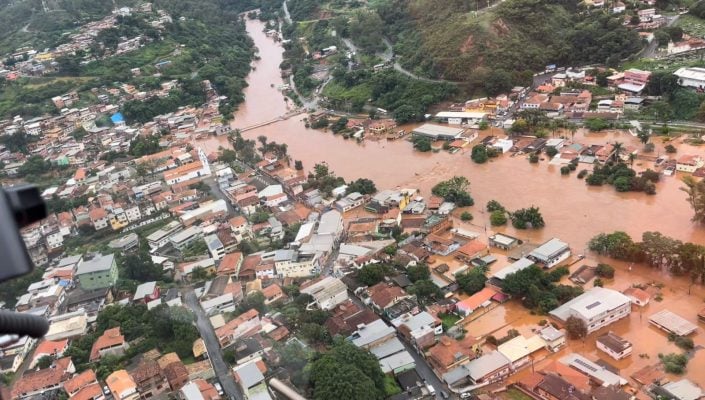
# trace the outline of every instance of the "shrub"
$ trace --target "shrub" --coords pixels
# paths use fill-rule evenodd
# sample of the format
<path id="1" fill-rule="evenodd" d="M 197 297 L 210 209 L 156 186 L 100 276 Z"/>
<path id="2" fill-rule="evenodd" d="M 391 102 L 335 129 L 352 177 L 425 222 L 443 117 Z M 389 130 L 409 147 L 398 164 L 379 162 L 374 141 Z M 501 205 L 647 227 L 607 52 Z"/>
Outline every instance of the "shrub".
<path id="1" fill-rule="evenodd" d="M 584 179 L 587 174 L 589 173 L 588 170 L 584 169 L 577 174 L 577 178 L 580 179 Z"/>
<path id="2" fill-rule="evenodd" d="M 601 278 L 596 278 L 593 283 L 593 286 L 598 287 L 603 287 L 604 285 L 604 284 Z"/>
<path id="3" fill-rule="evenodd" d="M 665 148 L 666 153 L 676 153 L 677 151 L 677 150 L 672 144 L 668 144 Z"/>
<path id="4" fill-rule="evenodd" d="M 504 225 L 507 223 L 507 219 L 506 212 L 501 210 L 496 210 L 491 213 L 490 217 L 490 221 L 492 226 L 499 226 Z"/>
<path id="5" fill-rule="evenodd" d="M 473 219 L 473 215 L 469 212 L 466 211 L 462 213 L 460 217 L 462 221 L 470 221 Z"/>
<path id="6" fill-rule="evenodd" d="M 614 279 L 615 269 L 611 266 L 607 264 L 601 263 L 596 267 L 596 271 L 597 276 L 604 278 L 610 279 Z"/>
<path id="7" fill-rule="evenodd" d="M 560 169 L 561 176 L 562 175 L 569 175 L 570 171 L 570 168 L 567 166 L 562 166 Z"/>
<path id="8" fill-rule="evenodd" d="M 539 158 L 538 154 L 534 153 L 531 153 L 529 157 L 529 162 L 533 164 L 533 163 L 537 163 L 539 162 Z"/>

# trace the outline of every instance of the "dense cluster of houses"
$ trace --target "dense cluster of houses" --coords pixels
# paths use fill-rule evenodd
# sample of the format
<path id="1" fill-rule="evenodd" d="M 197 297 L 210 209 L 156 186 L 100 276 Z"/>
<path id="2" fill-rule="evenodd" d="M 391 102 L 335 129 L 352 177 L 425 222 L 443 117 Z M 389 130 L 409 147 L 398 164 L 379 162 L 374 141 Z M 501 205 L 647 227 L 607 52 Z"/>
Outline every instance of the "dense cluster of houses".
<path id="1" fill-rule="evenodd" d="M 15 80 L 23 76 L 39 76 L 55 71 L 58 64 L 55 59 L 69 55 L 73 55 L 79 52 L 89 52 L 96 41 L 97 36 L 101 32 L 115 27 L 118 22 L 118 18 L 137 14 L 146 18 L 151 26 L 158 29 L 163 29 L 165 24 L 173 21 L 165 10 L 152 10 L 152 3 L 143 3 L 135 8 L 123 7 L 115 9 L 112 14 L 107 16 L 100 20 L 88 22 L 82 25 L 74 32 L 67 35 L 68 40 L 51 49 L 37 50 L 30 47 L 23 47 L 8 55 L 3 62 L 3 67 L 0 71 L 0 77 L 10 80 Z M 121 54 L 135 50 L 142 46 L 151 39 L 141 34 L 130 38 L 124 37 L 117 43 L 115 51 L 106 51 L 103 57 Z M 93 55 L 91 61 L 98 59 L 97 55 Z"/>

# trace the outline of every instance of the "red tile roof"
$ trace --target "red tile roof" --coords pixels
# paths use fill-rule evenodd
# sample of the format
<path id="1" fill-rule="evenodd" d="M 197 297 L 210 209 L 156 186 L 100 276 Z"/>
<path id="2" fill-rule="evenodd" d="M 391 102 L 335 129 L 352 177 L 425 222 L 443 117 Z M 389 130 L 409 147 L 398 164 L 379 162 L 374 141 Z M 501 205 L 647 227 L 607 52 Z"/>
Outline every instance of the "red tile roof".
<path id="1" fill-rule="evenodd" d="M 391 306 L 396 298 L 403 297 L 408 294 L 400 287 L 396 286 L 389 286 L 386 282 L 382 282 L 369 288 L 368 291 L 372 300 L 374 304 L 383 309 Z"/>
<path id="2" fill-rule="evenodd" d="M 92 348 L 90 357 L 90 361 L 96 360 L 100 358 L 100 351 L 107 348 L 124 344 L 125 342 L 124 336 L 120 333 L 120 327 L 117 327 L 106 330 L 95 342 Z"/>
<path id="3" fill-rule="evenodd" d="M 236 274 L 241 263 L 243 255 L 239 252 L 227 253 L 220 262 L 217 271 L 217 275 L 223 275 Z"/>
<path id="4" fill-rule="evenodd" d="M 103 393 L 100 384 L 96 382 L 87 386 L 83 388 L 71 397 L 71 400 L 92 400 L 103 395 Z"/>
<path id="5" fill-rule="evenodd" d="M 88 369 L 72 378 L 64 383 L 64 390 L 70 395 L 87 386 L 93 383 L 97 383 L 96 373 L 92 369 Z"/>
<path id="6" fill-rule="evenodd" d="M 66 350 L 68 346 L 68 338 L 63 340 L 56 341 L 46 340 L 42 340 L 36 348 L 34 353 L 34 357 L 48 355 L 62 354 L 64 350 Z"/>
<path id="7" fill-rule="evenodd" d="M 71 374 L 67 371 L 72 363 L 70 357 L 65 357 L 55 361 L 53 367 L 43 369 L 35 372 L 27 373 L 20 378 L 14 385 L 12 389 L 12 398 L 16 398 L 25 393 L 30 393 L 40 391 L 46 388 L 50 388 L 59 385 L 69 379 Z"/>

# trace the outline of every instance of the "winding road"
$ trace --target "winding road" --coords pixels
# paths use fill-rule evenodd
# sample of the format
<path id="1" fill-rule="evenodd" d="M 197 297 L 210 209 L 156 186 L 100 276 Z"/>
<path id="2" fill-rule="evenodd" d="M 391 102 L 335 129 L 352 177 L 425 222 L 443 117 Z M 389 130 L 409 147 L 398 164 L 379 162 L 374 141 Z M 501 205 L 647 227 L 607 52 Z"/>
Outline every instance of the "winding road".
<path id="1" fill-rule="evenodd" d="M 210 321 L 201 307 L 192 288 L 185 288 L 182 292 L 182 296 L 185 304 L 197 317 L 196 324 L 198 331 L 206 346 L 209 359 L 218 379 L 222 386 L 224 391 L 231 400 L 244 400 L 244 397 L 236 384 L 230 368 L 224 360 L 220 345 Z"/>

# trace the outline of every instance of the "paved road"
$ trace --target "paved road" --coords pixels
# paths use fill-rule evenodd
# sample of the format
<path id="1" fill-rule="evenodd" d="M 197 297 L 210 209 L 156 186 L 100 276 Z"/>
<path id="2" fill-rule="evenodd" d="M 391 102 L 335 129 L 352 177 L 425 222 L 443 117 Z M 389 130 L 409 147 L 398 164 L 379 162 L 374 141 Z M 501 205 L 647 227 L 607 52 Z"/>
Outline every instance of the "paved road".
<path id="1" fill-rule="evenodd" d="M 426 360 L 410 345 L 401 337 L 397 335 L 407 351 L 411 354 L 414 359 L 416 366 L 416 371 L 424 381 L 432 386 L 435 390 L 437 399 L 443 399 L 439 392 L 444 391 L 449 393 L 448 390 L 438 377 L 433 373 Z M 366 307 L 356 296 L 350 296 L 351 300 L 360 307 L 364 308 Z"/>
<path id="2" fill-rule="evenodd" d="M 658 47 L 658 43 L 657 40 L 653 39 L 642 52 L 640 56 L 642 58 L 655 58 Z M 667 17 L 667 26 L 671 26 L 677 21 L 681 14 Z"/>
<path id="3" fill-rule="evenodd" d="M 293 22 L 290 15 L 288 8 L 287 1 L 283 1 L 283 8 L 285 21 L 289 24 L 290 24 Z"/>
<path id="4" fill-rule="evenodd" d="M 229 366 L 225 363 L 221 349 L 213 328 L 209 320 L 200 305 L 192 288 L 187 288 L 182 291 L 184 301 L 188 308 L 196 314 L 197 318 L 196 323 L 198 331 L 206 346 L 211 363 L 224 391 L 231 400 L 244 400 L 244 397 L 237 386 L 233 377 Z"/>
<path id="5" fill-rule="evenodd" d="M 236 215 L 237 211 L 232 205 L 230 201 L 221 190 L 218 184 L 213 177 L 207 178 L 202 181 L 209 186 L 211 190 L 212 195 L 216 197 L 217 199 L 221 200 L 221 199 L 225 201 L 229 215 Z"/>

